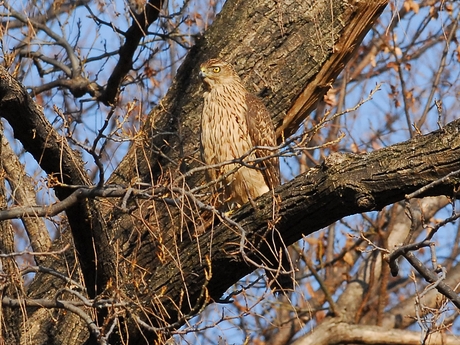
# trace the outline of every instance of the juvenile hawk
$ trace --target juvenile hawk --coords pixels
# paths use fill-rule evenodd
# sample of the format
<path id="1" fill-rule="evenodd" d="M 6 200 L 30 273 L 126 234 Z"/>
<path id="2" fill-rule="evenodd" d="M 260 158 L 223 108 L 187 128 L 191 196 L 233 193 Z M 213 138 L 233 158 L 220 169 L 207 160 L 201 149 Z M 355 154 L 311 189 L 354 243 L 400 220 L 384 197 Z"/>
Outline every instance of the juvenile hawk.
<path id="1" fill-rule="evenodd" d="M 258 149 L 251 152 L 254 147 L 259 146 L 271 147 L 276 146 L 275 130 L 268 111 L 259 99 L 247 91 L 231 65 L 218 59 L 212 59 L 200 65 L 200 74 L 207 89 L 204 95 L 204 105 L 201 122 L 201 150 L 203 160 L 208 166 L 244 157 L 243 161 L 248 163 L 245 167 L 240 164 L 229 164 L 216 169 L 208 169 L 208 179 L 213 181 L 233 170 L 237 170 L 223 179 L 223 193 L 221 201 L 229 209 L 243 204 L 265 193 L 279 185 L 280 181 L 279 162 L 278 158 L 274 157 L 255 162 L 259 158 L 273 155 L 273 151 Z"/>
<path id="2" fill-rule="evenodd" d="M 242 165 L 238 163 L 227 164 L 215 169 L 208 169 L 208 180 L 214 181 L 224 176 L 222 186 L 220 202 L 227 210 L 243 204 L 267 192 L 280 184 L 279 158 L 275 157 L 263 158 L 274 154 L 272 150 L 260 149 L 251 150 L 258 146 L 271 147 L 276 146 L 275 130 L 268 111 L 260 100 L 245 89 L 239 77 L 229 63 L 216 59 L 212 59 L 200 65 L 200 74 L 207 89 L 204 95 L 204 105 L 201 123 L 201 151 L 203 161 L 208 165 L 213 165 L 241 158 L 246 165 Z M 293 288 L 293 281 L 290 274 L 275 274 L 271 271 L 266 272 L 276 292 L 284 288 Z M 290 271 L 290 263 L 283 250 L 281 262 L 283 272 Z M 280 268 L 276 262 L 280 258 L 274 257 L 272 268 Z"/>

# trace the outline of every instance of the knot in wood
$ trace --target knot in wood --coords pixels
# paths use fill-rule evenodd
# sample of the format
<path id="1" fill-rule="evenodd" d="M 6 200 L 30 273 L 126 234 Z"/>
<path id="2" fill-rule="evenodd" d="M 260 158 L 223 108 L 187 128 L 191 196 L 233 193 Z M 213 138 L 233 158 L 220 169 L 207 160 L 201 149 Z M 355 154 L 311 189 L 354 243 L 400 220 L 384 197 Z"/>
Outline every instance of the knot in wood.
<path id="1" fill-rule="evenodd" d="M 324 165 L 328 168 L 340 166 L 343 162 L 347 159 L 345 154 L 340 153 L 336 152 L 333 152 L 328 156 L 324 162 Z"/>
<path id="2" fill-rule="evenodd" d="M 357 195 L 356 202 L 357 206 L 362 209 L 371 210 L 375 208 L 375 201 L 372 195 L 371 194 L 363 193 Z"/>

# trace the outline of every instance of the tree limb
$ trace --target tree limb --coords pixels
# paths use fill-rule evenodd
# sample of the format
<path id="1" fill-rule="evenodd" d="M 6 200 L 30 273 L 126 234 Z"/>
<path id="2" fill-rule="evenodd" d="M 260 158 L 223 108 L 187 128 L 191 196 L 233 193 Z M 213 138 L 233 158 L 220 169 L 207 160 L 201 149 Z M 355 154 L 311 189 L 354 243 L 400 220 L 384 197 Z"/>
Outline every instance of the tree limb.
<path id="1" fill-rule="evenodd" d="M 55 178 L 63 184 L 72 185 L 90 185 L 90 180 L 85 171 L 83 162 L 69 146 L 66 140 L 50 124 L 39 107 L 28 94 L 23 86 L 10 75 L 4 67 L 0 66 L 0 116 L 6 119 L 13 128 L 15 137 L 21 142 L 23 146 L 35 159 L 49 177 Z M 106 235 L 103 230 L 102 219 L 97 206 L 91 202 L 84 200 L 84 202 L 77 203 L 66 210 L 75 243 L 90 294 L 94 296 L 96 280 L 103 286 L 113 273 L 111 263 L 113 261 L 114 255 L 107 243 Z M 68 197 L 72 192 L 65 188 L 56 187 L 55 191 L 58 198 L 62 200 Z M 100 267 L 96 276 L 95 259 L 96 255 L 103 257 L 107 260 L 107 265 Z M 93 250 L 95 244 L 97 254 Z"/>
<path id="2" fill-rule="evenodd" d="M 125 77 L 132 67 L 134 54 L 138 47 L 140 41 L 146 34 L 148 28 L 158 17 L 163 4 L 163 0 L 150 0 L 146 5 L 144 11 L 133 18 L 133 22 L 131 26 L 127 31 L 125 35 L 125 43 L 120 48 L 118 62 L 113 71 L 102 94 L 98 96 L 98 100 L 108 106 L 116 104 L 116 98 L 118 94 L 120 85 Z"/>
<path id="3" fill-rule="evenodd" d="M 310 334 L 295 341 L 292 345 L 323 345 L 346 344 L 388 345 L 419 345 L 421 342 L 420 333 L 413 331 L 394 329 L 386 329 L 382 327 L 366 325 L 352 325 L 338 321 L 326 322 L 318 327 Z M 454 345 L 458 343 L 458 338 L 454 335 L 444 335 L 439 333 L 435 333 L 430 336 L 425 344 L 430 345 L 439 344 L 450 345 Z"/>

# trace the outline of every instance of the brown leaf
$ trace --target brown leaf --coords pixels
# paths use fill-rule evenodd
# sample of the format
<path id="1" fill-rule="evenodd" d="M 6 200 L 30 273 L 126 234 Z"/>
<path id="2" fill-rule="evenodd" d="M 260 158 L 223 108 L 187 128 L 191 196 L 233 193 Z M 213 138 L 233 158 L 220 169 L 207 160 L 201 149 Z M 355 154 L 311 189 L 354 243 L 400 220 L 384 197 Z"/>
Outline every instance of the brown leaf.
<path id="1" fill-rule="evenodd" d="M 354 261 L 353 256 L 350 252 L 346 252 L 344 256 L 343 257 L 343 261 L 349 265 L 350 267 L 354 265 Z"/>
<path id="2" fill-rule="evenodd" d="M 435 19 L 439 18 L 438 17 L 438 8 L 436 8 L 433 4 L 430 8 L 430 16 Z"/>
<path id="3" fill-rule="evenodd" d="M 404 8 L 407 12 L 412 11 L 417 14 L 419 11 L 419 4 L 415 2 L 412 0 L 406 0 L 403 6 Z"/>
<path id="4" fill-rule="evenodd" d="M 389 62 L 387 65 L 388 68 L 393 68 L 397 73 L 398 69 L 398 64 L 395 62 Z"/>

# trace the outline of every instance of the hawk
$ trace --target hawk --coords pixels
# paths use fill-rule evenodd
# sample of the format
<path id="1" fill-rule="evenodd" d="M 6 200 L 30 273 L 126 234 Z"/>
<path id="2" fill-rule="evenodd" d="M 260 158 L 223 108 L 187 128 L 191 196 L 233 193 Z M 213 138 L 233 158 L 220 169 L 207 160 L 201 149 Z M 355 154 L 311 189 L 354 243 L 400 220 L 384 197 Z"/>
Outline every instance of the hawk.
<path id="1" fill-rule="evenodd" d="M 200 74 L 206 87 L 201 123 L 201 151 L 203 160 L 208 166 L 239 159 L 241 159 L 247 164 L 227 164 L 215 169 L 208 169 L 208 180 L 214 181 L 222 177 L 223 187 L 221 202 L 228 209 L 240 206 L 267 192 L 280 184 L 279 157 L 262 158 L 273 155 L 273 151 L 253 148 L 261 146 L 266 147 L 276 147 L 276 139 L 274 127 L 270 115 L 264 105 L 260 100 L 245 89 L 240 78 L 229 63 L 216 59 L 212 59 L 200 65 Z"/>
<path id="2" fill-rule="evenodd" d="M 274 127 L 270 115 L 264 105 L 260 100 L 245 89 L 240 78 L 229 63 L 216 59 L 212 59 L 200 65 L 200 74 L 205 85 L 204 104 L 201 121 L 201 152 L 203 161 L 208 165 L 215 165 L 234 160 L 241 161 L 208 169 L 207 176 L 210 181 L 222 180 L 220 203 L 227 209 L 235 208 L 267 192 L 280 184 L 280 177 L 279 158 L 273 155 L 274 151 L 257 147 L 276 147 L 276 137 Z M 286 288 L 293 288 L 293 281 L 290 274 L 285 274 L 291 267 L 284 251 L 282 251 L 282 266 L 285 273 L 277 275 L 267 269 L 267 274 L 276 291 Z M 279 260 L 274 254 L 272 259 Z M 278 264 L 272 266 L 279 269 Z"/>

